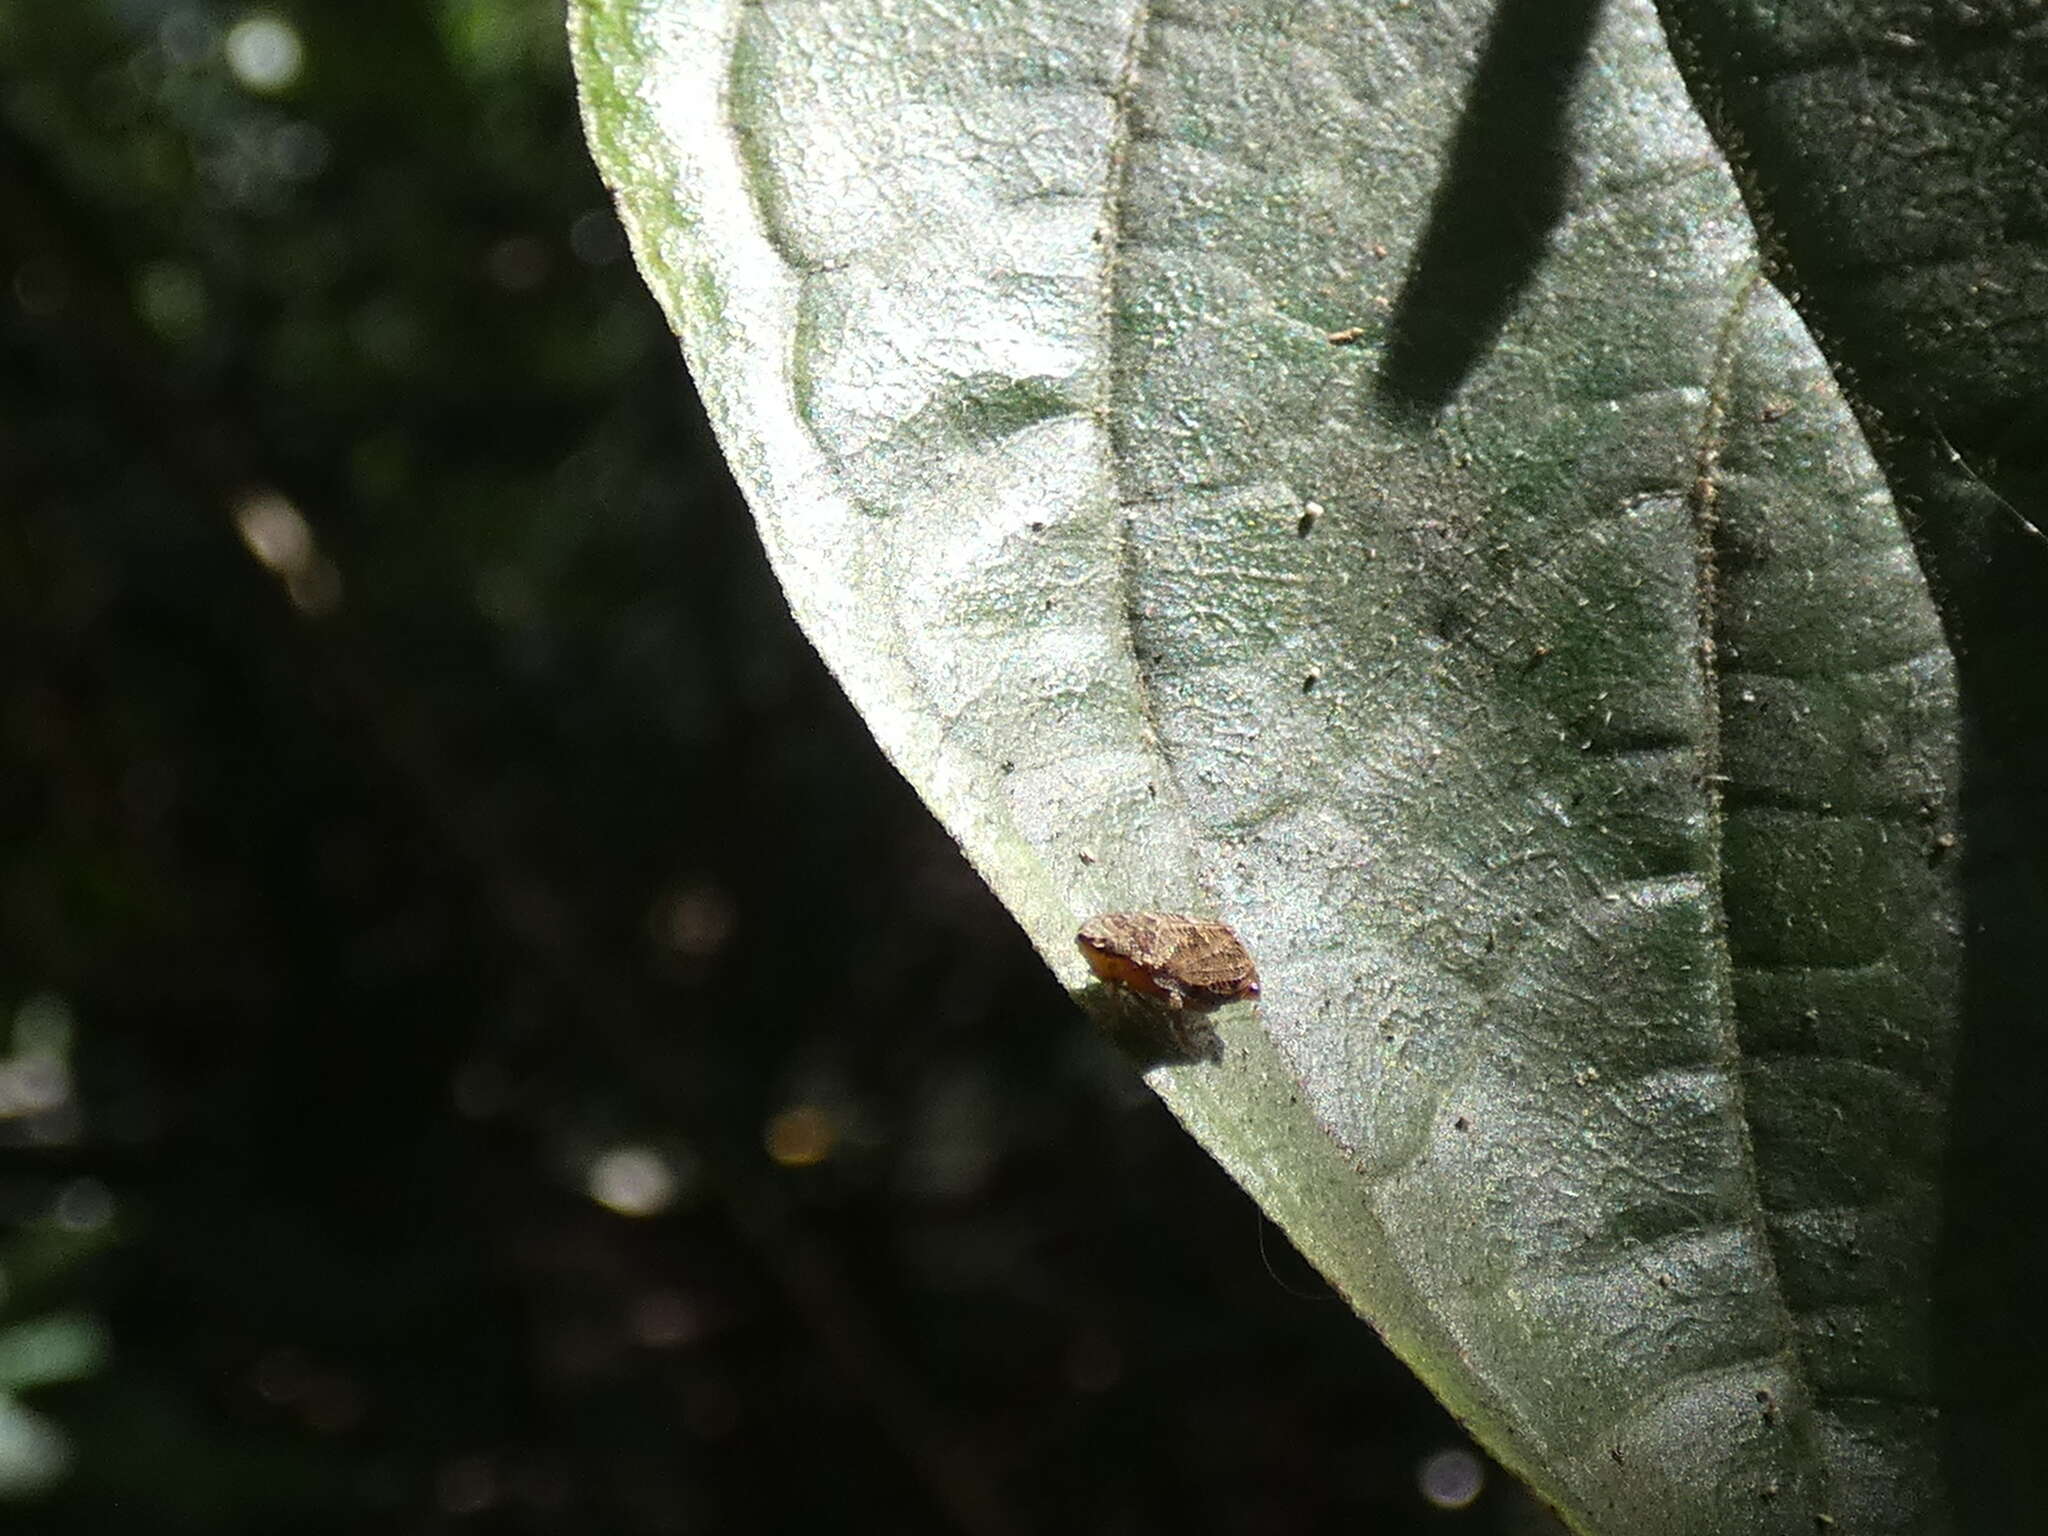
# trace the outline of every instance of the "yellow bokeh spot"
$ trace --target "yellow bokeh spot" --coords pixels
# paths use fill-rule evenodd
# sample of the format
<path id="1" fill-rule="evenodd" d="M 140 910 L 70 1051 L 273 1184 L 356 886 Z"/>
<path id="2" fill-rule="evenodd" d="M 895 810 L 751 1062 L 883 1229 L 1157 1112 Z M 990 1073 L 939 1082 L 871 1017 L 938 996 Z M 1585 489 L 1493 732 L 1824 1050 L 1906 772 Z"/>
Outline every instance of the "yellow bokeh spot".
<path id="1" fill-rule="evenodd" d="M 831 1156 L 839 1140 L 839 1128 L 829 1112 L 816 1104 L 798 1104 L 782 1110 L 768 1121 L 764 1138 L 767 1152 L 773 1161 L 784 1167 L 799 1168 L 815 1166 Z"/>

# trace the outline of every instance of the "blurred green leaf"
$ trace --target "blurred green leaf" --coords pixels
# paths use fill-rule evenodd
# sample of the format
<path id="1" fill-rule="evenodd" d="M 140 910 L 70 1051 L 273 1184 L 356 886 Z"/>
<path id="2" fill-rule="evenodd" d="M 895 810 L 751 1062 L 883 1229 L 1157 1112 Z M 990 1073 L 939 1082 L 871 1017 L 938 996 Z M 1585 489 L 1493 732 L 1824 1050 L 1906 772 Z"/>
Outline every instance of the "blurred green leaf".
<path id="1" fill-rule="evenodd" d="M 64 1434 L 45 1417 L 26 1408 L 9 1396 L 0 1392 L 0 1498 L 15 1499 L 33 1497 L 61 1478 L 69 1468 L 71 1456 Z"/>
<path id="2" fill-rule="evenodd" d="M 79 1315 L 59 1315 L 25 1321 L 0 1331 L 0 1391 L 15 1391 L 85 1377 L 103 1368 L 109 1355 L 105 1329 L 95 1318 Z"/>

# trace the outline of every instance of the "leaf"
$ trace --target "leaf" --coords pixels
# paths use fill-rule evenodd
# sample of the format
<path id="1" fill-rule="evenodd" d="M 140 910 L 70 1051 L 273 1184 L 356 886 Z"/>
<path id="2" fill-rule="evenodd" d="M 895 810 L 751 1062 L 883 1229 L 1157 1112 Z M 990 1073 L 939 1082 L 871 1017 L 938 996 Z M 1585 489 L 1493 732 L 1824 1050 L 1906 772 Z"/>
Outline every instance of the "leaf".
<path id="1" fill-rule="evenodd" d="M 1222 915 L 1258 962 L 1263 1000 L 1219 1013 L 1217 1042 L 1149 1073 L 1179 1116 L 1486 1444 L 1587 1533 L 1942 1531 L 1928 1300 L 1959 970 L 1956 681 L 1932 598 L 1859 428 L 1797 315 L 1762 277 L 1753 228 L 1644 2 L 1350 7 L 1286 0 L 1211 7 L 586 0 L 572 15 L 590 139 L 684 347 L 797 615 L 889 752 L 1082 1000 L 1116 1019 L 1071 944 L 1081 917 L 1126 909 Z"/>
<path id="2" fill-rule="evenodd" d="M 2048 1032 L 2041 1029 L 2041 958 L 2048 921 L 2048 670 L 2048 393 L 2042 386 L 2048 348 L 2048 10 L 2038 4 L 1899 6 L 1802 0 L 1765 11 L 1735 0 L 1666 0 L 1696 91 L 1713 106 L 1723 140 L 1743 145 L 1746 193 L 1775 237 L 1774 263 L 1856 392 L 1954 639 L 1965 723 L 1961 876 L 1968 946 L 1961 1045 L 1952 1088 L 1935 1282 L 1945 1461 L 1964 1530 L 2027 1530 L 2047 1506 L 2048 1340 L 2038 1324 L 2048 1225 L 2014 1210 L 2048 1182 Z"/>

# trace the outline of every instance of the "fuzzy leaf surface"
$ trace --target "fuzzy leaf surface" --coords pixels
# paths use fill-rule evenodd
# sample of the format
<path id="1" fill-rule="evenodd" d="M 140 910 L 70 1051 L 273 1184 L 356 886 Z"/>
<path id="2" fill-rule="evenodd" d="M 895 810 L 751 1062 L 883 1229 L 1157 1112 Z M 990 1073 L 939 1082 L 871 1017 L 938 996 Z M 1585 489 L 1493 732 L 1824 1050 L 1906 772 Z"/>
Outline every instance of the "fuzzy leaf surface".
<path id="1" fill-rule="evenodd" d="M 583 0 L 573 21 L 588 129 L 799 618 L 889 752 L 1075 992 L 1114 1022 L 1128 1010 L 1090 986 L 1072 934 L 1087 915 L 1139 909 L 1225 918 L 1255 957 L 1264 990 L 1149 1074 L 1175 1112 L 1477 1434 L 1581 1530 L 1605 1535 L 1944 1531 L 1928 1302 L 1961 964 L 1952 829 L 1959 771 L 1956 677 L 1928 585 L 1862 433 L 1798 315 L 1762 277 L 1754 228 L 1647 4 L 1233 5 Z"/>

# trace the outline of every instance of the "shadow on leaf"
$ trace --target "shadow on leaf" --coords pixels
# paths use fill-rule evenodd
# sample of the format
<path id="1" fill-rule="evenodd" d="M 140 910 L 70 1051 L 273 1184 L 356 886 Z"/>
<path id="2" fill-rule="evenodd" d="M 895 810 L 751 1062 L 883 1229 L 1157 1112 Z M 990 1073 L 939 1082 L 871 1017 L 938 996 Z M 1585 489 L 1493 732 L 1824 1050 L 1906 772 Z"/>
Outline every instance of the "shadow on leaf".
<path id="1" fill-rule="evenodd" d="M 1207 1016 L 1193 1010 L 1172 1010 L 1120 988 L 1097 982 L 1077 994 L 1077 1000 L 1115 1046 L 1144 1071 L 1162 1065 L 1218 1064 L 1223 1059 L 1223 1042 Z"/>
<path id="2" fill-rule="evenodd" d="M 1502 0 L 1493 17 L 1431 214 L 1394 305 L 1385 357 L 1374 390 L 1383 402 L 1406 414 L 1429 419 L 1441 411 L 1497 335 L 1532 276 L 1565 205 L 1571 149 L 1566 137 L 1567 105 L 1600 9 L 1599 0 Z"/>

